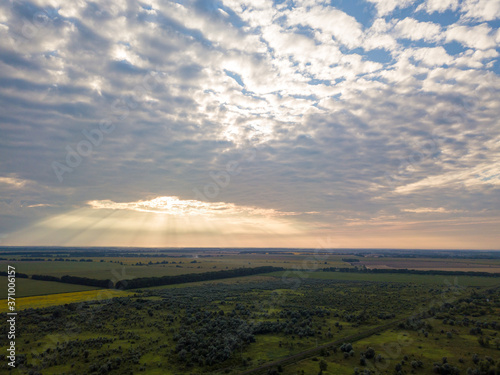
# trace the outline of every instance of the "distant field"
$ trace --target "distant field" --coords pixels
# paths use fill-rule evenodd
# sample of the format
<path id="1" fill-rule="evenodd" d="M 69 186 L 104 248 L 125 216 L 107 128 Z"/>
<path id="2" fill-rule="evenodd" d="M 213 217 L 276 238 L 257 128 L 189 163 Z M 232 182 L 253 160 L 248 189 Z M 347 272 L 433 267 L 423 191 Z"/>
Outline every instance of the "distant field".
<path id="1" fill-rule="evenodd" d="M 500 260 L 496 259 L 447 259 L 425 258 L 403 258 L 367 257 L 360 259 L 360 263 L 370 269 L 398 269 L 433 270 L 462 271 L 470 271 L 500 273 Z"/>
<path id="2" fill-rule="evenodd" d="M 85 277 L 97 279 L 109 279 L 115 282 L 124 279 L 130 279 L 138 277 L 147 277 L 184 274 L 198 272 L 206 272 L 206 269 L 199 269 L 190 264 L 190 265 L 181 264 L 179 268 L 174 265 L 167 265 L 143 266 L 121 265 L 117 263 L 103 262 L 57 262 L 37 261 L 35 262 L 15 262 L 16 271 L 30 275 L 37 274 L 54 276 L 59 277 L 66 275 Z"/>
<path id="3" fill-rule="evenodd" d="M 304 272 L 300 274 L 293 272 L 283 271 L 266 274 L 270 276 L 273 275 L 279 277 L 285 275 L 289 278 L 307 278 L 331 280 L 352 281 L 368 281 L 389 282 L 412 283 L 437 285 L 462 286 L 490 286 L 499 285 L 500 281 L 496 278 L 492 277 L 462 276 L 421 275 L 403 274 L 373 274 L 357 273 L 335 272 Z"/>
<path id="4" fill-rule="evenodd" d="M 37 274 L 60 277 L 66 275 L 85 277 L 97 279 L 110 279 L 115 282 L 124 279 L 131 279 L 141 277 L 150 277 L 196 273 L 246 267 L 275 266 L 275 267 L 294 268 L 351 267 L 349 263 L 342 262 L 342 256 L 330 255 L 320 262 L 314 262 L 314 255 L 248 254 L 234 254 L 221 256 L 192 258 L 174 258 L 170 257 L 160 258 L 150 258 L 146 257 L 136 258 L 103 258 L 105 262 L 100 262 L 101 258 L 84 258 L 93 260 L 93 262 L 51 261 L 9 261 L 8 263 L 16 266 L 16 271 L 30 275 Z M 1 261 L 0 269 L 6 268 L 6 261 Z M 153 264 L 164 261 L 169 262 L 168 264 Z M 134 265 L 139 262 L 145 265 Z"/>
<path id="5" fill-rule="evenodd" d="M 94 290 L 98 288 L 87 286 L 61 283 L 20 278 L 16 278 L 16 298 L 52 294 Z M 4 299 L 7 298 L 7 277 L 3 276 L 0 276 L 0 299 Z"/>
<path id="6" fill-rule="evenodd" d="M 258 282 L 275 281 L 277 277 L 273 276 L 267 276 L 270 274 L 265 274 L 261 275 L 255 275 L 223 279 L 196 282 L 180 284 L 157 286 L 146 288 L 138 288 L 138 290 L 163 289 L 186 288 L 200 286 L 212 285 L 231 284 L 243 284 L 251 282 Z M 129 291 L 133 291 L 136 289 L 132 289 Z"/>
<path id="7" fill-rule="evenodd" d="M 124 291 L 104 289 L 98 290 L 90 290 L 78 292 L 68 293 L 54 294 L 42 296 L 35 296 L 20 298 L 16 298 L 16 310 L 21 310 L 29 308 L 40 308 L 58 305 L 96 300 L 103 300 L 115 297 L 120 297 L 129 295 L 133 295 L 133 293 Z M 0 304 L 0 312 L 7 312 L 7 304 L 5 302 Z"/>

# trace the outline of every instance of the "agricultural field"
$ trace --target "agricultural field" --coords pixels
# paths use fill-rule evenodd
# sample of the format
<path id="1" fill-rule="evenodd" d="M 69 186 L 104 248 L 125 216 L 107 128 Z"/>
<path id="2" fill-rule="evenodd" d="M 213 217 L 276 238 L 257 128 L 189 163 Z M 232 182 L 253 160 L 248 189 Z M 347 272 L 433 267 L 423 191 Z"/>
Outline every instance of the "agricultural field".
<path id="1" fill-rule="evenodd" d="M 20 297 L 16 298 L 16 310 L 20 311 L 20 310 L 41 308 L 68 304 L 73 303 L 79 303 L 91 301 L 100 301 L 112 298 L 133 295 L 134 293 L 124 291 L 103 289 L 95 289 L 93 290 L 77 291 L 69 293 L 63 292 L 56 294 L 41 295 L 26 297 Z M 7 312 L 7 305 L 4 301 L 0 301 L 0 312 Z M 60 283 L 52 283 L 56 285 Z M 69 284 L 61 284 L 65 286 Z"/>
<path id="2" fill-rule="evenodd" d="M 500 279 L 493 277 L 441 275 L 422 275 L 390 273 L 384 274 L 354 273 L 339 272 L 299 271 L 290 270 L 292 271 L 284 271 L 269 273 L 272 275 L 292 280 L 297 279 L 317 279 L 328 280 L 351 281 L 395 282 L 400 283 L 410 283 L 436 285 L 444 286 L 445 285 L 453 285 L 458 287 L 479 286 L 491 286 L 500 285 Z"/>
<path id="3" fill-rule="evenodd" d="M 66 275 L 85 277 L 97 279 L 125 280 L 141 277 L 155 277 L 180 275 L 192 273 L 200 273 L 228 269 L 270 266 L 287 268 L 302 268 L 307 267 L 316 269 L 320 267 L 353 267 L 348 262 L 344 262 L 341 255 L 329 255 L 320 264 L 311 257 L 311 253 L 297 254 L 268 254 L 264 252 L 257 254 L 241 254 L 235 252 L 231 253 L 218 254 L 208 257 L 200 257 L 196 252 L 187 257 L 107 257 L 103 258 L 93 257 L 72 257 L 64 258 L 65 261 L 46 260 L 42 261 L 11 261 L 0 261 L 0 267 L 5 268 L 7 264 L 15 265 L 18 272 L 30 275 L 37 274 L 60 277 Z M 14 257 L 11 259 L 27 259 L 22 257 Z"/>
<path id="4" fill-rule="evenodd" d="M 36 296 L 72 292 L 87 291 L 97 289 L 97 288 L 89 286 L 70 284 L 28 279 L 24 278 L 16 278 L 16 297 L 21 298 L 19 297 Z M 0 300 L 7 298 L 7 277 L 3 276 L 0 276 Z"/>
<path id="5" fill-rule="evenodd" d="M 365 266 L 370 269 L 400 269 L 431 270 L 465 271 L 485 272 L 500 273 L 500 259 L 454 259 L 416 258 L 407 258 L 373 257 L 365 257 L 360 260 L 359 264 Z"/>

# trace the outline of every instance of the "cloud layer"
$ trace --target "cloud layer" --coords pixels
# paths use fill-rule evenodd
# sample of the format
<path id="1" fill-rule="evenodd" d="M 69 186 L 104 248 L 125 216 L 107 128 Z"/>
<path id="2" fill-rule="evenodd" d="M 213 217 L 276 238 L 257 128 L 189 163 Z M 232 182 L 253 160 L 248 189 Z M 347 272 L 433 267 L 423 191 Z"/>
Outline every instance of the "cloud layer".
<path id="1" fill-rule="evenodd" d="M 4 244 L 21 244 L 26 237 L 13 234 L 81 209 L 96 215 L 98 210 L 163 211 L 169 207 L 184 217 L 202 212 L 209 217 L 219 210 L 250 216 L 277 217 L 284 213 L 294 213 L 294 229 L 300 221 L 307 232 L 297 231 L 305 244 L 328 235 L 337 236 L 341 244 L 358 247 L 431 247 L 498 247 L 498 235 L 492 230 L 500 217 L 500 127 L 499 32 L 500 0 L 359 0 L 339 3 L 307 0 L 265 1 L 154 1 L 142 3 L 110 1 L 82 2 L 35 0 L 28 2 L 7 2 L 0 5 L 0 229 Z M 292 247 L 297 241 L 280 238 L 272 243 Z M 171 246 L 167 235 L 154 245 Z M 351 227 L 362 228 L 351 242 Z"/>

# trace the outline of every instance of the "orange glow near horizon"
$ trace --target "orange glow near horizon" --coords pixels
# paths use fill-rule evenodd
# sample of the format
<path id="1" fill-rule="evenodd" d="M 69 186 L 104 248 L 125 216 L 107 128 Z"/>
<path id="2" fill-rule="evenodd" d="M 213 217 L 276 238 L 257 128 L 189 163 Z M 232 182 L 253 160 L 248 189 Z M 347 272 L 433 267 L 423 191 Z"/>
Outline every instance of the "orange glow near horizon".
<path id="1" fill-rule="evenodd" d="M 236 247 L 331 248 L 404 248 L 437 249 L 495 249 L 498 242 L 494 233 L 499 224 L 497 220 L 475 222 L 463 220 L 406 221 L 390 220 L 352 221 L 339 225 L 326 226 L 304 221 L 298 214 L 218 202 L 214 203 L 180 199 L 176 197 L 160 197 L 150 200 L 126 203 L 118 203 L 110 201 L 90 201 L 89 206 L 43 220 L 29 228 L 6 237 L 3 245 L 46 246 L 113 246 L 136 247 Z M 492 238 L 488 243 L 484 238 Z"/>

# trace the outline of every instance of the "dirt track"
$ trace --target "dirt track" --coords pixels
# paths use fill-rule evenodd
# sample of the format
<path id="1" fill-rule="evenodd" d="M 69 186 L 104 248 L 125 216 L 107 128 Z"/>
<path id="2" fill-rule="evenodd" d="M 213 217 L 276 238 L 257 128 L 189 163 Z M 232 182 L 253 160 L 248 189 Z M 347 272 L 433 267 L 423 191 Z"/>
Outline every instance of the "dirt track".
<path id="1" fill-rule="evenodd" d="M 351 335 L 334 341 L 327 344 L 321 345 L 311 349 L 306 350 L 291 356 L 272 362 L 260 366 L 240 373 L 241 375 L 256 374 L 260 374 L 270 368 L 280 365 L 284 366 L 312 356 L 320 353 L 322 349 L 328 349 L 340 345 L 345 342 L 354 342 L 372 335 L 386 330 L 397 325 L 402 322 L 403 322 L 408 318 L 403 318 L 388 323 L 357 334 Z"/>

